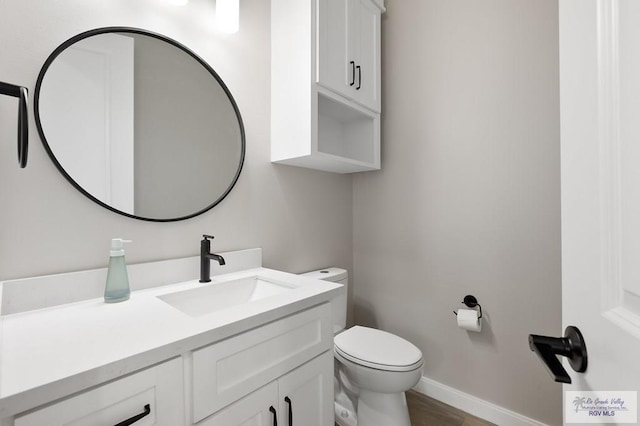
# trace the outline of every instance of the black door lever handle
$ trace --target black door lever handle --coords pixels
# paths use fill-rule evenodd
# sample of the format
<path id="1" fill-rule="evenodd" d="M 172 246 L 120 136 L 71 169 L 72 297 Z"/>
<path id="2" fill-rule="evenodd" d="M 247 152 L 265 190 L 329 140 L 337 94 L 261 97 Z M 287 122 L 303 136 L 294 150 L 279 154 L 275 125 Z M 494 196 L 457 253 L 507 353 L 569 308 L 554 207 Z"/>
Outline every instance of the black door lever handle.
<path id="1" fill-rule="evenodd" d="M 556 356 L 557 355 L 565 356 L 569 359 L 569 363 L 573 370 L 581 373 L 586 371 L 588 362 L 587 351 L 583 336 L 577 327 L 569 326 L 565 329 L 565 337 L 558 338 L 536 335 L 529 335 L 529 348 L 539 356 L 550 373 L 556 382 L 571 384 L 571 379 Z"/>

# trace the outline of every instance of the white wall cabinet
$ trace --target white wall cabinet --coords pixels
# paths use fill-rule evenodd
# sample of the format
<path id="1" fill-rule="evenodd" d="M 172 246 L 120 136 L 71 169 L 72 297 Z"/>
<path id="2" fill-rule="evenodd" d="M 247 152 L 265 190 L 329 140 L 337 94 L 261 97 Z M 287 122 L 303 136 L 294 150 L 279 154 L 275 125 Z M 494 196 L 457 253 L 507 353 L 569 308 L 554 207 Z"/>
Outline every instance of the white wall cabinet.
<path id="1" fill-rule="evenodd" d="M 203 426 L 279 425 L 288 426 L 296 425 L 313 426 L 330 426 L 334 424 L 333 401 L 333 356 L 331 351 L 326 351 L 321 355 L 280 378 L 253 392 L 228 406 L 197 424 Z"/>
<path id="2" fill-rule="evenodd" d="M 384 8 L 381 0 L 271 0 L 272 48 L 271 158 L 273 162 L 340 173 L 346 173 L 380 169 L 380 16 Z"/>
<path id="3" fill-rule="evenodd" d="M 380 112 L 380 18 L 381 12 L 379 6 L 370 0 L 318 0 L 318 28 L 317 83 L 376 112 Z"/>

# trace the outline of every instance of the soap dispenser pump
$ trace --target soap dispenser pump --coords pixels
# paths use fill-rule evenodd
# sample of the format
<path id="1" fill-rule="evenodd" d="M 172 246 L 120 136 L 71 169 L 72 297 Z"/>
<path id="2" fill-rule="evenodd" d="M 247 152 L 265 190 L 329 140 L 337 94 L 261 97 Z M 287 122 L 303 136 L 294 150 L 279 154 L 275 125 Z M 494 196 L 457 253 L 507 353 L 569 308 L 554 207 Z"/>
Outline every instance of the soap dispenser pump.
<path id="1" fill-rule="evenodd" d="M 111 248 L 104 297 L 105 303 L 114 303 L 128 300 L 130 296 L 130 291 L 125 259 L 124 253 L 123 244 L 131 242 L 130 240 L 124 240 L 120 238 L 115 238 L 111 240 Z"/>

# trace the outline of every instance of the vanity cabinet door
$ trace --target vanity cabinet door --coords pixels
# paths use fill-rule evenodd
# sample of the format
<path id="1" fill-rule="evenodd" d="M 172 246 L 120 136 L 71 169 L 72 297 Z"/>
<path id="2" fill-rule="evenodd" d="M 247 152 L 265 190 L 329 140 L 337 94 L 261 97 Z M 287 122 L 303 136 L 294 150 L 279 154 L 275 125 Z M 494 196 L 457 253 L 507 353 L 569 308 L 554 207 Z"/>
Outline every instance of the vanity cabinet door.
<path id="1" fill-rule="evenodd" d="M 128 420 L 134 421 L 135 426 L 175 426 L 184 424 L 183 376 L 183 363 L 180 357 L 98 387 L 94 389 L 15 418 L 14 426 L 55 426 L 59 425 L 72 426 L 112 426 Z"/>
<path id="2" fill-rule="evenodd" d="M 197 426 L 271 426 L 276 424 L 277 418 L 277 383 L 273 382 L 239 400 L 200 422 Z"/>
<path id="3" fill-rule="evenodd" d="M 331 304 L 325 303 L 242 333 L 193 352 L 193 374 L 192 378 L 193 412 L 193 420 L 197 422 L 271 382 L 332 347 Z"/>
<path id="4" fill-rule="evenodd" d="M 275 425 L 284 426 L 333 426 L 334 422 L 333 363 L 332 351 L 327 351 L 322 354 L 278 379 L 240 399 L 198 423 L 198 426 L 269 426 Z"/>
<path id="5" fill-rule="evenodd" d="M 279 425 L 288 426 L 332 426 L 334 422 L 333 351 L 328 351 L 287 374 L 278 380 L 279 404 L 279 414 L 280 420 Z"/>

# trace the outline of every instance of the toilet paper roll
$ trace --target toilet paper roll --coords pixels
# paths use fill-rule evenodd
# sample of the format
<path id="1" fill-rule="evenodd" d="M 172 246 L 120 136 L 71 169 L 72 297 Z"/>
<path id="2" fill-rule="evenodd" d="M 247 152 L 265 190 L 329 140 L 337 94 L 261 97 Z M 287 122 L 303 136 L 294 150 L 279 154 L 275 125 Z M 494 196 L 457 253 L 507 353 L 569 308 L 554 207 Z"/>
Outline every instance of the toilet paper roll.
<path id="1" fill-rule="evenodd" d="M 482 319 L 478 318 L 479 314 L 478 310 L 470 309 L 461 309 L 463 308 L 457 310 L 457 325 L 461 328 L 469 331 L 480 332 L 482 325 Z"/>

